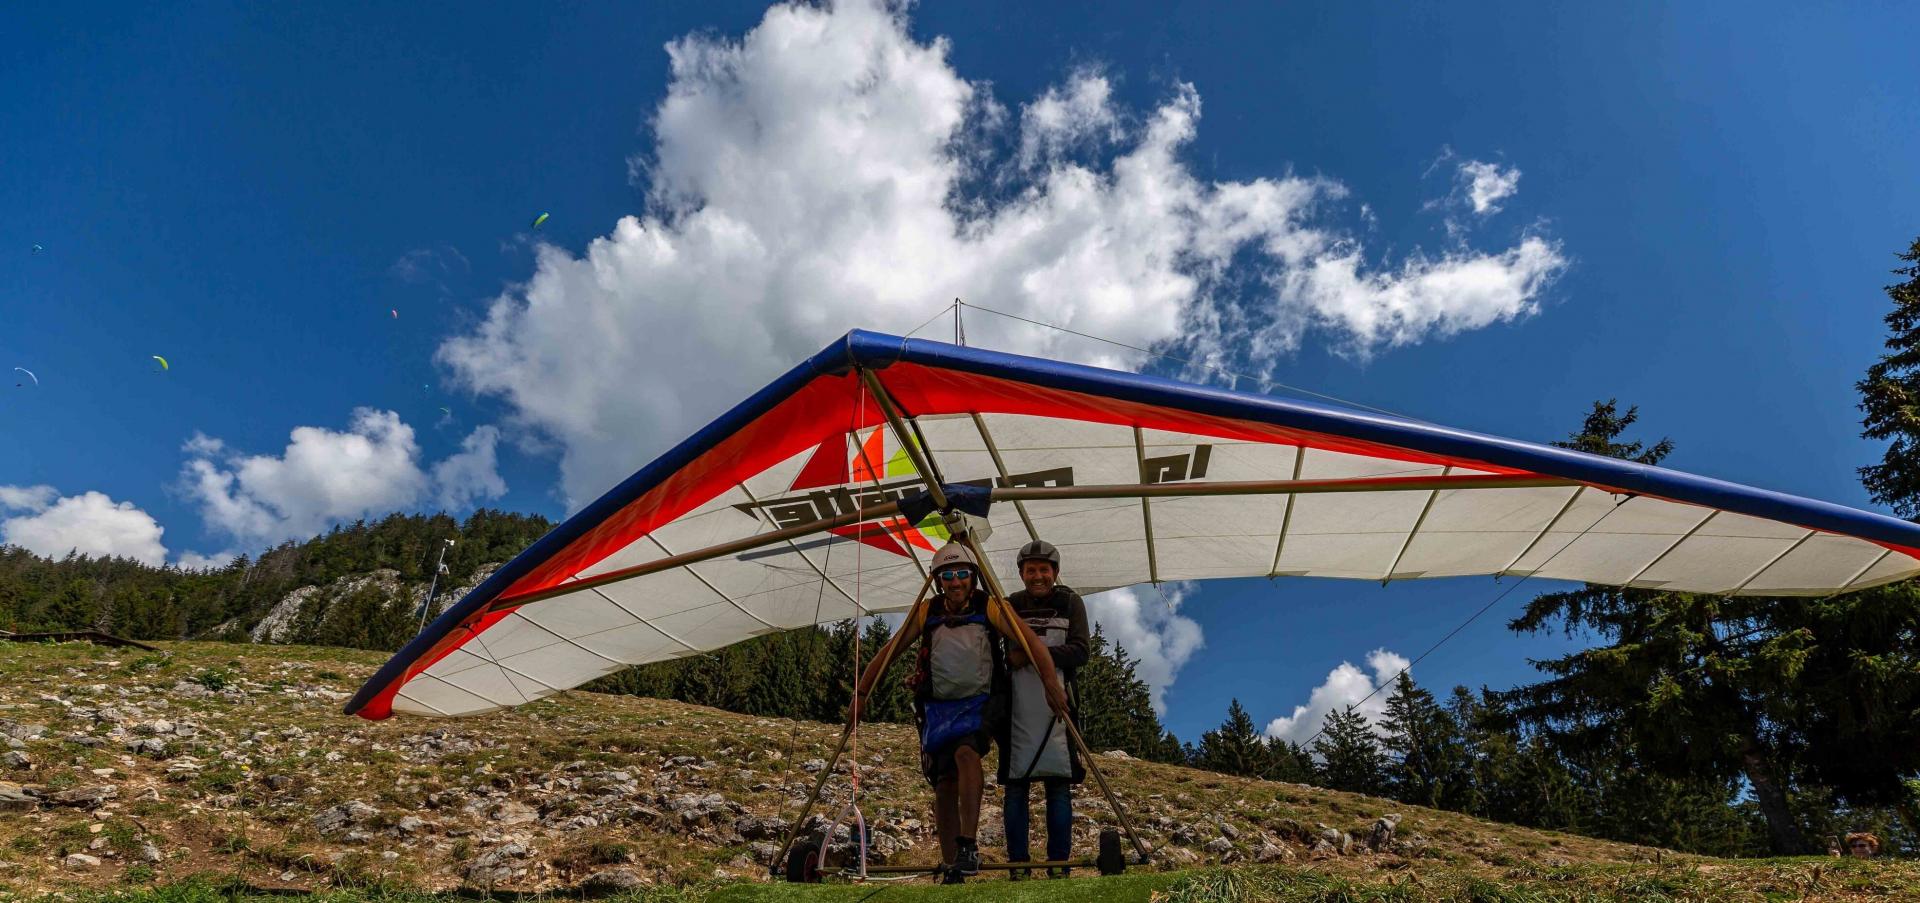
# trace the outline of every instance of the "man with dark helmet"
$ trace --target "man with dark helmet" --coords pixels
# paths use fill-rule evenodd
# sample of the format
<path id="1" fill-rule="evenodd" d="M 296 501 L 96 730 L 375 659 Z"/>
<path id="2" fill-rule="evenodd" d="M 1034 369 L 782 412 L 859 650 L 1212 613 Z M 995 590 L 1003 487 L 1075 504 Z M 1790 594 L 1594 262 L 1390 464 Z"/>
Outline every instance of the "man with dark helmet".
<path id="1" fill-rule="evenodd" d="M 1047 706 L 1039 673 L 1015 647 L 1008 654 L 1012 690 L 1009 714 L 1002 734 L 998 779 L 1004 789 L 1005 830 L 1010 861 L 1029 861 L 1030 789 L 1036 779 L 1045 788 L 1048 861 L 1062 861 L 1071 857 L 1072 786 L 1084 780 L 1084 769 L 1063 726 Z M 1025 588 L 1010 595 L 1009 602 L 1046 647 L 1047 662 L 1066 684 L 1070 700 L 1076 698 L 1072 677 L 1090 658 L 1090 632 L 1084 600 L 1071 588 L 1058 582 L 1061 555 L 1051 543 L 1037 539 L 1021 548 L 1016 562 Z M 1066 877 L 1066 868 L 1049 869 L 1050 877 Z M 1014 881 L 1028 877 L 1024 868 L 1010 873 Z M 1078 718 L 1070 702 L 1069 717 Z"/>
<path id="2" fill-rule="evenodd" d="M 1007 650 L 1021 648 L 1023 638 L 1037 650 L 1043 642 L 1004 604 L 990 604 L 975 557 L 965 543 L 954 541 L 936 553 L 931 567 L 936 594 L 915 604 L 892 639 L 874 657 L 861 676 L 856 690 L 862 711 L 875 682 L 899 654 L 916 642 L 919 648 L 912 682 L 921 737 L 923 773 L 934 787 L 934 820 L 941 845 L 946 883 L 957 883 L 980 870 L 980 855 L 975 841 L 984 786 L 983 759 L 992 737 L 1001 733 L 1009 687 Z M 1066 715 L 1068 700 L 1049 662 L 1038 676 L 1045 706 Z"/>

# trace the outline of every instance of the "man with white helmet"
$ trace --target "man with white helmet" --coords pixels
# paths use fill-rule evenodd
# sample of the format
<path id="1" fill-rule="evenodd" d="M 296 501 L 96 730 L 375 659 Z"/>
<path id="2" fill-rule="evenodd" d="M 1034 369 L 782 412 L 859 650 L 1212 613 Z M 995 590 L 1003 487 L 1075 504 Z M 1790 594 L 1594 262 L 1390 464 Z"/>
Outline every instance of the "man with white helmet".
<path id="1" fill-rule="evenodd" d="M 856 691 L 862 710 L 876 680 L 909 644 L 919 642 L 913 685 L 921 736 L 923 772 L 934 788 L 934 817 L 948 883 L 957 883 L 980 869 L 980 858 L 976 838 L 984 780 L 982 759 L 1003 718 L 1010 690 L 1007 648 L 1041 647 L 1042 642 L 1004 602 L 992 605 L 982 583 L 978 562 L 965 544 L 955 540 L 936 553 L 932 566 L 936 595 L 915 605 L 891 641 L 877 653 L 860 678 Z M 1049 707 L 1064 716 L 1069 702 L 1049 660 L 1036 661 Z"/>
<path id="2" fill-rule="evenodd" d="M 1004 789 L 1003 809 L 1009 861 L 1029 860 L 1030 791 L 1035 780 L 1043 784 L 1046 803 L 1047 861 L 1063 861 L 1071 856 L 1072 786 L 1084 780 L 1085 771 L 1058 716 L 1044 703 L 1037 670 L 1017 648 L 1008 650 L 1012 689 L 1009 718 L 1005 721 L 997 779 Z M 1020 548 L 1016 561 L 1024 588 L 1008 596 L 1012 608 L 1042 640 L 1044 655 L 1071 694 L 1075 672 L 1089 661 L 1091 650 L 1089 622 L 1084 601 L 1072 588 L 1058 582 L 1061 558 L 1053 544 L 1037 539 Z M 1066 877 L 1066 868 L 1049 869 L 1051 877 Z M 1023 868 L 1009 875 L 1016 881 L 1028 876 Z"/>

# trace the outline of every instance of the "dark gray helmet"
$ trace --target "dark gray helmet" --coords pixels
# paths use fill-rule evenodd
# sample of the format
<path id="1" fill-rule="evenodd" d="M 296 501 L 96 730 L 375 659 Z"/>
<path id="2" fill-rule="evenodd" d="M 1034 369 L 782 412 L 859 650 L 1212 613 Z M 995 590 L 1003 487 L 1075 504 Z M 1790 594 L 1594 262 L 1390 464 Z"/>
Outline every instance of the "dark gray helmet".
<path id="1" fill-rule="evenodd" d="M 1060 567 L 1061 561 L 1059 552 L 1055 546 L 1043 540 L 1035 540 L 1022 547 L 1016 561 L 1016 565 L 1022 565 L 1029 560 L 1043 560 L 1049 562 L 1057 572 Z"/>

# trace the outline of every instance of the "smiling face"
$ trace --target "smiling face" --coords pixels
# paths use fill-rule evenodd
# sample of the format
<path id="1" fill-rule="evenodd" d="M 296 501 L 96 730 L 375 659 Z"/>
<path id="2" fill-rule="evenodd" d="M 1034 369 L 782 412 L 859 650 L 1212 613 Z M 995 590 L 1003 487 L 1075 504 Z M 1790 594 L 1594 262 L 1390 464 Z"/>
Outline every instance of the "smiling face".
<path id="1" fill-rule="evenodd" d="M 936 574 L 943 599 L 951 610 L 964 606 L 973 593 L 974 576 L 971 567 L 963 565 L 951 565 L 944 568 Z"/>
<path id="2" fill-rule="evenodd" d="M 1044 598 L 1050 595 L 1057 581 L 1057 572 L 1052 563 L 1041 559 L 1028 559 L 1020 564 L 1020 572 L 1023 583 L 1031 595 L 1036 598 Z"/>

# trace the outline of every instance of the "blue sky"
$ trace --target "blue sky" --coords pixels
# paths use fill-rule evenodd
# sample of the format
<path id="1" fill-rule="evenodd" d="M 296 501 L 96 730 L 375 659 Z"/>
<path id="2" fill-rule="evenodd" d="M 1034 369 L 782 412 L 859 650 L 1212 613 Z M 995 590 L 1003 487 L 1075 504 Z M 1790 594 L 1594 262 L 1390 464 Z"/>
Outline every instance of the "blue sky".
<path id="1" fill-rule="evenodd" d="M 1153 325 L 1194 299 L 1136 296 L 1118 318 L 994 287 L 1036 265 L 1003 248 L 973 270 L 897 257 L 871 271 L 806 257 L 868 227 L 912 235 L 912 206 L 766 173 L 822 182 L 808 157 L 832 146 L 832 100 L 793 87 L 846 62 L 762 21 L 764 5 L 559 8 L 201 5 L 184 10 L 43 7 L 17 11 L 0 37 L 0 198 L 0 366 L 31 368 L 42 382 L 0 395 L 0 481 L 15 543 L 77 529 L 168 560 L 253 548 L 364 511 L 481 503 L 556 516 L 847 327 L 910 329 L 953 293 L 1134 340 L 1182 339 Z M 877 78 L 925 77 L 925 84 L 879 97 L 932 106 L 952 84 L 968 86 L 959 157 L 889 155 L 929 127 L 926 109 L 878 109 L 903 124 L 851 139 L 847 170 L 995 161 L 958 177 L 957 197 L 989 206 L 1041 191 L 1040 226 L 1130 215 L 1122 204 L 1074 214 L 1044 177 L 1070 163 L 1110 176 L 1167 110 L 1198 111 L 1166 170 L 1206 185 L 1294 179 L 1318 192 L 1304 223 L 1359 252 L 1359 273 L 1389 287 L 1449 261 L 1509 265 L 1528 240 L 1552 252 L 1542 278 L 1484 323 L 1468 299 L 1394 343 L 1354 332 L 1364 292 L 1322 296 L 1321 315 L 1269 362 L 1278 380 L 1451 425 L 1540 441 L 1562 437 L 1596 397 L 1640 405 L 1647 438 L 1672 437 L 1677 468 L 1866 508 L 1853 470 L 1879 455 L 1858 433 L 1852 385 L 1877 352 L 1892 255 L 1920 232 L 1912 149 L 1920 146 L 1920 66 L 1902 40 L 1916 20 L 1896 5 L 1638 10 L 1527 5 L 1023 4 L 925 4 L 868 29 L 859 46 L 909 52 Z M 1181 603 L 1206 637 L 1166 690 L 1169 725 L 1194 738 L 1238 695 L 1260 721 L 1289 714 L 1344 661 L 1363 667 L 1372 649 L 1413 657 L 1504 588 L 1484 580 L 1388 586 L 1305 581 L 1208 584 Z M 1510 686 L 1566 640 L 1514 637 L 1502 626 L 1532 591 L 1525 587 L 1414 670 L 1423 683 Z M 607 320 L 620 342 L 551 349 L 487 333 L 490 306 L 505 296 L 504 324 L 536 326 L 545 302 L 570 326 L 637 304 L 645 318 Z M 1262 280 L 1284 266 L 1243 246 L 1205 302 L 1280 320 Z M 725 229 L 645 231 L 646 218 L 687 214 L 690 190 L 759 240 L 731 246 Z M 758 28 L 764 41 L 730 82 L 669 64 L 668 42 L 710 62 Z M 1039 130 L 1030 110 L 1106 92 L 1068 132 Z M 723 324 L 689 308 L 778 321 L 774 334 L 732 348 Z M 1518 182 L 1478 213 L 1461 174 L 1469 163 Z M 662 233 L 681 242 L 675 263 L 617 264 Z M 1193 225 L 1164 212 L 1108 234 L 1147 239 Z M 1243 367 L 1262 363 L 1242 331 L 1209 346 Z M 570 356 L 656 389 L 639 391 L 567 369 Z M 1139 262 L 1115 254 L 1090 264 L 1126 282 Z M 1046 146 L 1020 164 L 1023 135 L 1072 138 Z M 367 468 L 358 480 L 321 480 L 341 459 Z M 753 130 L 807 126 L 789 148 Z M 790 228 L 771 244 L 768 226 L 817 222 L 820 236 Z M 839 285 L 860 304 L 809 303 Z M 677 85 L 685 115 L 658 118 Z M 536 243 L 528 220 L 552 212 Z"/>

